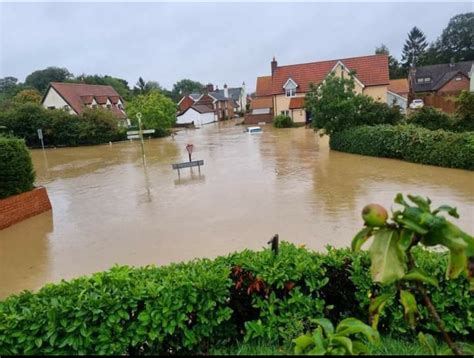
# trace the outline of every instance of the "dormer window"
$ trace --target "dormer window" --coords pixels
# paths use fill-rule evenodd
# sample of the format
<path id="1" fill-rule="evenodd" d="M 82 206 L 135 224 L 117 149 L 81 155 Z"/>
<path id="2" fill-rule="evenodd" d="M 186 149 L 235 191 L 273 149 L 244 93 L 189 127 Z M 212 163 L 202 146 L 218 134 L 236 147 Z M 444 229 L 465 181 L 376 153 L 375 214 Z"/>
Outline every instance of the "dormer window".
<path id="1" fill-rule="evenodd" d="M 431 82 L 431 77 L 420 77 L 416 79 L 417 83 L 420 84 L 427 83 Z"/>
<path id="2" fill-rule="evenodd" d="M 111 110 L 111 106 L 112 105 L 108 104 L 106 106 L 107 109 Z"/>
<path id="3" fill-rule="evenodd" d="M 289 78 L 283 87 L 285 89 L 286 97 L 295 97 L 296 95 L 296 90 L 297 86 L 296 82 Z"/>

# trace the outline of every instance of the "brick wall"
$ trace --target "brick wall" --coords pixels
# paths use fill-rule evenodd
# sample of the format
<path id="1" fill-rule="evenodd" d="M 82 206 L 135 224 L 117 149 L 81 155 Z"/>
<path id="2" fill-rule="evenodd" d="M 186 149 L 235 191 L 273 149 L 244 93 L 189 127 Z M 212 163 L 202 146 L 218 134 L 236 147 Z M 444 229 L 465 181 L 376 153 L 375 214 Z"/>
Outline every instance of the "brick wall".
<path id="1" fill-rule="evenodd" d="M 469 90 L 470 82 L 469 78 L 468 78 L 463 75 L 458 75 L 460 76 L 456 76 L 447 83 L 441 88 L 440 88 L 438 92 L 442 93 L 443 92 L 456 92 L 460 93 L 463 90 Z M 460 80 L 456 81 L 456 77 L 460 77 L 462 79 Z"/>
<path id="2" fill-rule="evenodd" d="M 245 114 L 243 123 L 246 124 L 258 124 L 259 122 L 272 123 L 273 121 L 273 113 L 268 113 L 270 114 L 258 114 L 254 115 L 250 114 Z"/>
<path id="3" fill-rule="evenodd" d="M 9 197 L 5 199 L 0 199 L 0 230 L 33 216 L 52 209 L 51 204 L 46 189 L 43 187 L 39 187 L 27 192 Z"/>

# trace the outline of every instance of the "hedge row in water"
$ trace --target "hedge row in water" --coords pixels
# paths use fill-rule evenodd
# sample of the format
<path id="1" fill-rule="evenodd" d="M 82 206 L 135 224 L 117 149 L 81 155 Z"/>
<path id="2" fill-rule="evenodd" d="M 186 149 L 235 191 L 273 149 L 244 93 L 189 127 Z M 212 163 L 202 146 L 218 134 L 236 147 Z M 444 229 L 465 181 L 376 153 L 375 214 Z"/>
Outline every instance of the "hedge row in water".
<path id="1" fill-rule="evenodd" d="M 33 184 L 35 179 L 35 175 L 30 155 L 28 150 L 23 140 L 7 137 L 0 136 L 0 199 L 13 195 L 22 193 L 33 189 Z"/>
<path id="2" fill-rule="evenodd" d="M 11 297 L 0 303 L 0 354 L 121 354 L 206 353 L 210 347 L 233 343 L 241 339 L 251 340 L 262 338 L 277 342 L 287 342 L 312 326 L 311 318 L 325 316 L 336 322 L 345 317 L 354 316 L 366 321 L 371 297 L 380 294 L 381 288 L 372 282 L 368 271 L 369 261 L 366 253 L 353 253 L 346 249 L 329 249 L 328 254 L 320 254 L 282 242 L 279 255 L 275 257 L 269 249 L 258 252 L 246 251 L 211 260 L 200 260 L 163 267 L 115 267 L 108 271 L 62 283 L 47 285 L 36 293 L 25 292 Z M 416 255 L 423 268 L 439 278 L 440 287 L 430 293 L 449 332 L 464 338 L 474 331 L 474 303 L 465 278 L 449 281 L 443 277 L 447 259 L 445 255 L 418 250 Z M 409 330 L 403 318 L 403 309 L 398 302 L 391 302 L 379 324 L 381 332 L 400 334 Z M 421 314 L 418 327 L 425 332 L 437 331 L 423 307 L 419 307 Z"/>
<path id="3" fill-rule="evenodd" d="M 360 126 L 337 132 L 332 133 L 330 137 L 330 147 L 335 150 L 357 154 L 400 159 L 417 163 L 447 167 L 474 170 L 474 132 L 456 133 L 440 130 L 431 130 L 411 125 L 377 125 L 375 126 Z"/>

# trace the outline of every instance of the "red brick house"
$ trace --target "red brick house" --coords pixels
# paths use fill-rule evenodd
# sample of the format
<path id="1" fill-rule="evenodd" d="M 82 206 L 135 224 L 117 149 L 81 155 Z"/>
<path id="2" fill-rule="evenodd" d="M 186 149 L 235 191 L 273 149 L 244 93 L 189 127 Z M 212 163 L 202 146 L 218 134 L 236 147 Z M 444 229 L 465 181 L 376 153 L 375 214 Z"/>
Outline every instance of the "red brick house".
<path id="1" fill-rule="evenodd" d="M 415 98 L 419 98 L 423 99 L 426 106 L 430 106 L 438 108 L 446 112 L 450 113 L 455 111 L 455 98 L 460 94 L 462 90 L 469 90 L 470 86 L 471 69 L 474 63 L 474 61 L 465 61 L 463 62 L 451 63 L 417 67 L 411 70 L 408 78 L 408 82 L 410 87 L 409 98 L 410 103 Z"/>

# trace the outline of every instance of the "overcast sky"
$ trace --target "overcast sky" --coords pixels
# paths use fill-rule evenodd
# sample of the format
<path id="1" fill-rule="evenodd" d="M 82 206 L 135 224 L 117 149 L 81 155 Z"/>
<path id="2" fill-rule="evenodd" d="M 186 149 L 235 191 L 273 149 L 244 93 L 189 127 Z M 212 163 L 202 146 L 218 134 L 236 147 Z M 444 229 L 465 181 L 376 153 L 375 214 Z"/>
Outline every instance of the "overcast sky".
<path id="1" fill-rule="evenodd" d="M 436 39 L 453 15 L 473 11 L 472 2 L 455 3 L 205 3 L 0 3 L 0 77 L 13 76 L 22 81 L 32 71 L 50 66 L 65 67 L 74 74 L 107 74 L 125 79 L 133 86 L 140 75 L 146 80 L 155 80 L 168 89 L 178 80 L 188 78 L 205 83 L 210 82 L 221 86 L 226 82 L 231 88 L 245 81 L 249 90 L 255 89 L 256 76 L 270 74 L 270 62 L 273 55 L 281 65 L 373 54 L 375 46 L 385 42 L 394 57 L 399 57 L 409 30 L 416 25 L 424 32 L 429 41 Z"/>

